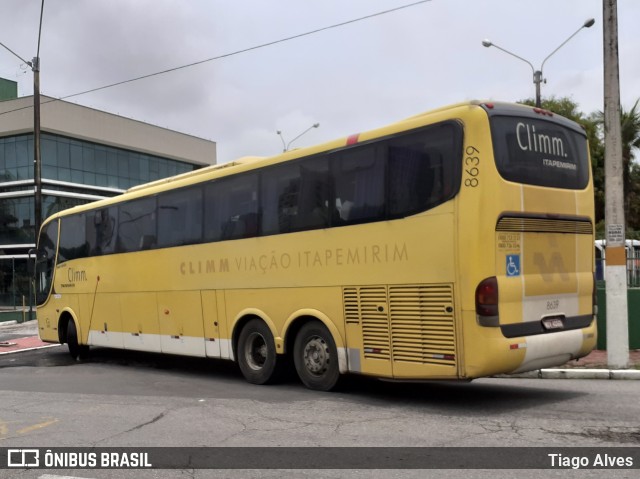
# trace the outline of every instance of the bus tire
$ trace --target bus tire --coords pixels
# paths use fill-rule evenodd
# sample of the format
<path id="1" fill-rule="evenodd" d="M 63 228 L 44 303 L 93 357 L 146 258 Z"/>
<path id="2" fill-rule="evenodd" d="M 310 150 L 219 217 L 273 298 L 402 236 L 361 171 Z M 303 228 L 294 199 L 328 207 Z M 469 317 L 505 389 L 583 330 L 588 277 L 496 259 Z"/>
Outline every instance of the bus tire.
<path id="1" fill-rule="evenodd" d="M 67 326 L 67 330 L 66 341 L 68 346 L 69 352 L 72 358 L 78 360 L 84 359 L 88 354 L 89 350 L 88 346 L 79 344 L 76 326 L 74 320 L 69 320 Z"/>
<path id="2" fill-rule="evenodd" d="M 242 329 L 239 336 L 237 348 L 237 352 L 238 364 L 244 377 L 249 383 L 261 385 L 271 383 L 277 380 L 279 375 L 279 359 L 276 352 L 274 338 L 269 327 L 262 321 L 258 319 L 252 319 Z"/>
<path id="3" fill-rule="evenodd" d="M 294 362 L 299 378 L 307 388 L 314 390 L 329 391 L 337 387 L 340 376 L 337 349 L 333 337 L 327 328 L 317 320 L 304 325 L 296 336 L 294 346 Z"/>

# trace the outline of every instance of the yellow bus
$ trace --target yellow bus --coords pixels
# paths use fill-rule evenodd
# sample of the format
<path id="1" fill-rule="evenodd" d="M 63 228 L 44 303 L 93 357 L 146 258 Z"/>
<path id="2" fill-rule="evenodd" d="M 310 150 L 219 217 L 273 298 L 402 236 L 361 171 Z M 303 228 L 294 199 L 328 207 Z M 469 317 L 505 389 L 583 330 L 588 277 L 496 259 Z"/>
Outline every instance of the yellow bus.
<path id="1" fill-rule="evenodd" d="M 120 196 L 66 210 L 44 221 L 38 243 L 36 272 L 39 334 L 43 341 L 67 343 L 72 357 L 82 356 L 95 346 L 235 360 L 248 382 L 261 384 L 275 381 L 284 367 L 293 364 L 303 384 L 312 389 L 331 390 L 342 376 L 349 373 L 399 380 L 470 379 L 501 373 L 513 373 L 557 365 L 590 353 L 596 342 L 595 316 L 593 191 L 586 135 L 577 124 L 544 110 L 507 103 L 469 102 L 431 111 L 379 129 L 267 158 L 247 158 L 132 188 Z"/>

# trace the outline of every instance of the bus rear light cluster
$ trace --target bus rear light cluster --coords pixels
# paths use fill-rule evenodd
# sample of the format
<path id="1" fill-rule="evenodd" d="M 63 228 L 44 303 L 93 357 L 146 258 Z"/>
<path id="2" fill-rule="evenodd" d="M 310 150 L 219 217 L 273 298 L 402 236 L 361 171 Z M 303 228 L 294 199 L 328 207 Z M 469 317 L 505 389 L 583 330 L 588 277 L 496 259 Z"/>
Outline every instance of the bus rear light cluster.
<path id="1" fill-rule="evenodd" d="M 476 289 L 475 296 L 476 312 L 478 323 L 483 326 L 499 326 L 499 321 L 498 300 L 499 298 L 497 277 L 489 277 L 480 282 Z"/>
<path id="2" fill-rule="evenodd" d="M 553 115 L 553 113 L 547 110 L 539 108 L 533 108 L 533 111 L 538 114 L 542 114 L 543 115 L 552 117 Z"/>

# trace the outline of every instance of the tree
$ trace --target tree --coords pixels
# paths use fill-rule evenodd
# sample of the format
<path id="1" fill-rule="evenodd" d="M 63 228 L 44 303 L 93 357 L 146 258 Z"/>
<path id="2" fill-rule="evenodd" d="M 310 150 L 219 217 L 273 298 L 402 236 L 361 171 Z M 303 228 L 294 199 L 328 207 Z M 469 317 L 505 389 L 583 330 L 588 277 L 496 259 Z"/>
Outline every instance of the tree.
<path id="1" fill-rule="evenodd" d="M 630 161 L 635 158 L 635 150 L 640 149 L 640 110 L 638 109 L 640 97 L 629 111 L 625 111 L 623 107 L 621 110 L 621 129 L 622 143 L 623 159 Z"/>
<path id="2" fill-rule="evenodd" d="M 638 99 L 630 110 L 626 110 L 622 106 L 620 115 L 621 127 L 621 133 L 623 168 L 624 205 L 626 226 L 629 231 L 629 237 L 634 237 L 640 234 L 640 168 L 634 161 L 636 150 L 640 149 L 640 114 L 639 105 L 640 99 Z M 600 111 L 592 115 L 595 122 L 601 127 L 604 123 L 604 113 Z M 603 135 L 602 128 L 599 129 L 599 135 Z"/>
<path id="3" fill-rule="evenodd" d="M 570 119 L 581 125 L 585 130 L 589 144 L 594 186 L 595 214 L 595 218 L 596 224 L 604 221 L 604 206 L 605 202 L 604 183 L 604 146 L 600 130 L 600 123 L 598 119 L 594 114 L 586 115 L 580 111 L 578 104 L 569 97 L 552 97 L 542 100 L 541 105 L 542 108 Z M 535 99 L 527 99 L 519 102 L 531 106 L 535 106 Z"/>

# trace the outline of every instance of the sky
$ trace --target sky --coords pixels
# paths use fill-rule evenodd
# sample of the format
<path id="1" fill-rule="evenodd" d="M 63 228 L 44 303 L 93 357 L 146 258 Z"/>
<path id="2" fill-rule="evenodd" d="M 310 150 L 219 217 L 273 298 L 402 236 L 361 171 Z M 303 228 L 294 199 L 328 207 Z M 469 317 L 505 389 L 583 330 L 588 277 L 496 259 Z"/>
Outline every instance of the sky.
<path id="1" fill-rule="evenodd" d="M 283 151 L 279 130 L 287 143 L 316 123 L 320 123 L 292 143 L 291 147 L 309 146 L 382 126 L 440 106 L 475 99 L 516 101 L 535 96 L 531 66 L 497 49 L 481 46 L 484 38 L 540 67 L 544 59 L 591 17 L 596 25 L 581 31 L 544 63 L 542 96 L 571 97 L 585 113 L 603 109 L 602 0 L 434 0 L 298 38 L 233 55 L 228 54 L 415 3 L 410 0 L 45 0 L 40 51 L 41 93 L 58 98 L 215 57 L 228 56 L 161 75 L 73 97 L 66 100 L 217 142 L 218 164 L 244 156 L 270 156 Z M 640 0 L 618 0 L 621 105 L 629 109 L 640 96 Z M 1 0 L 0 41 L 24 59 L 36 56 L 41 0 Z M 33 94 L 33 75 L 28 65 L 0 47 L 0 77 L 18 82 L 19 97 Z"/>

